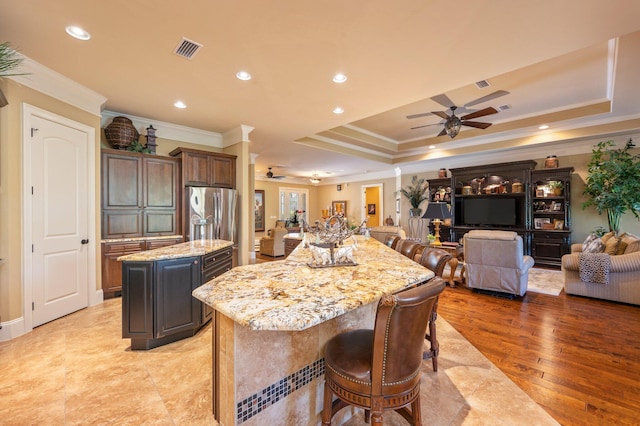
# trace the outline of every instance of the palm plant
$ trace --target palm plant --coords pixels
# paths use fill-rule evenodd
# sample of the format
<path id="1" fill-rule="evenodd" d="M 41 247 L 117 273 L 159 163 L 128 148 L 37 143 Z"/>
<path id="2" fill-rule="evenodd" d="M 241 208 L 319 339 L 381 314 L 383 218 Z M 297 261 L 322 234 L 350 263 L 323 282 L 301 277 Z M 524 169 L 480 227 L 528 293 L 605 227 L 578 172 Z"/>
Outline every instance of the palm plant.
<path id="1" fill-rule="evenodd" d="M 418 178 L 417 176 L 413 176 L 411 184 L 404 188 L 400 189 L 400 193 L 407 197 L 413 209 L 419 209 L 420 204 L 424 201 L 428 199 L 428 182 L 423 178 Z"/>
<path id="2" fill-rule="evenodd" d="M 16 69 L 22 62 L 23 58 L 10 46 L 9 42 L 0 43 L 0 78 L 9 76 L 22 75 L 19 73 L 13 73 L 12 70 Z M 6 106 L 8 102 L 0 89 L 0 108 Z"/>
<path id="3" fill-rule="evenodd" d="M 11 71 L 17 68 L 22 62 L 23 58 L 19 56 L 15 49 L 11 47 L 9 42 L 5 42 L 0 44 L 0 77 L 5 77 L 9 76 L 20 75 L 19 73 L 12 73 Z"/>
<path id="4" fill-rule="evenodd" d="M 606 212 L 608 219 L 609 230 L 618 233 L 620 225 L 620 217 L 628 211 L 631 211 L 637 219 L 640 219 L 640 154 L 633 155 L 628 151 L 635 147 L 630 138 L 623 148 L 616 150 L 614 141 L 599 142 L 592 151 L 592 157 L 588 165 L 588 173 L 583 194 L 589 198 L 582 204 L 583 209 L 590 206 L 594 206 L 599 214 Z"/>

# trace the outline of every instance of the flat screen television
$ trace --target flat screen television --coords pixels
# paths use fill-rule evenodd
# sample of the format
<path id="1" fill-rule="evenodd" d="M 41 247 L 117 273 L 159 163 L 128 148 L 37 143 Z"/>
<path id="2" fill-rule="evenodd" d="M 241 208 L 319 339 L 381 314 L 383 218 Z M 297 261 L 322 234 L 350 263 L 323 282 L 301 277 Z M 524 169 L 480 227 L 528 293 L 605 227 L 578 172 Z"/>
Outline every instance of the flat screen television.
<path id="1" fill-rule="evenodd" d="M 480 225 L 481 226 L 515 226 L 517 222 L 517 203 L 515 198 L 498 198 L 489 197 L 485 198 L 468 198 L 464 199 L 463 208 L 463 221 L 465 225 L 472 226 Z"/>

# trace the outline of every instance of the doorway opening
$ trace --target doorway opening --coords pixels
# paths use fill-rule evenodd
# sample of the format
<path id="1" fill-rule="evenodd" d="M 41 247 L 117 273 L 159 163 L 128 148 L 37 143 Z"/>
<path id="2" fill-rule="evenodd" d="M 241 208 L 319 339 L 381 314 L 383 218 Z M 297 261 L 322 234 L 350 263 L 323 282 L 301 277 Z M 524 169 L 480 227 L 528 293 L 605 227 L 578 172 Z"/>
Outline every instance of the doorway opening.
<path id="1" fill-rule="evenodd" d="M 384 197 L 383 190 L 383 184 L 380 183 L 376 184 L 372 184 L 362 185 L 362 199 L 361 203 L 362 207 L 362 218 L 368 218 L 367 223 L 367 227 L 380 226 L 383 224 L 384 218 L 384 208 L 383 201 Z"/>

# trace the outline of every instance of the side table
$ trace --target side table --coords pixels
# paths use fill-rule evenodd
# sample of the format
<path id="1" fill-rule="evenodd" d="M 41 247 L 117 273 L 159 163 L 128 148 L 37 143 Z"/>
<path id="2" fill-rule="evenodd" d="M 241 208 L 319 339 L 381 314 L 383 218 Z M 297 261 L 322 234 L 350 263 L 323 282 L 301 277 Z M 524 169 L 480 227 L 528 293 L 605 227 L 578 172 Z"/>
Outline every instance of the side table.
<path id="1" fill-rule="evenodd" d="M 452 254 L 452 259 L 448 262 L 451 272 L 447 278 L 451 287 L 455 287 L 455 282 L 464 283 L 464 256 L 461 248 L 463 247 L 459 244 L 454 245 L 450 244 L 436 245 L 430 244 L 429 247 L 441 249 L 446 251 Z M 461 260 L 463 263 L 462 270 L 457 278 L 455 277 L 458 265 Z"/>

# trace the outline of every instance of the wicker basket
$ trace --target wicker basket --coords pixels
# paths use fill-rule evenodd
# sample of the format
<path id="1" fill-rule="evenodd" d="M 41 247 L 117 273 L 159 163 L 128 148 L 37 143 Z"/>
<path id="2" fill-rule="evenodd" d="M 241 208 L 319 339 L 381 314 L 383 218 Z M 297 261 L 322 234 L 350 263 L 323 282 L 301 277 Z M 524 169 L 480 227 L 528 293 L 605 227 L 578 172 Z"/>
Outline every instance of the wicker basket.
<path id="1" fill-rule="evenodd" d="M 134 140 L 138 140 L 139 136 L 139 133 L 131 121 L 128 117 L 119 116 L 114 118 L 110 124 L 104 128 L 106 138 L 111 146 L 117 149 L 126 149 Z"/>

